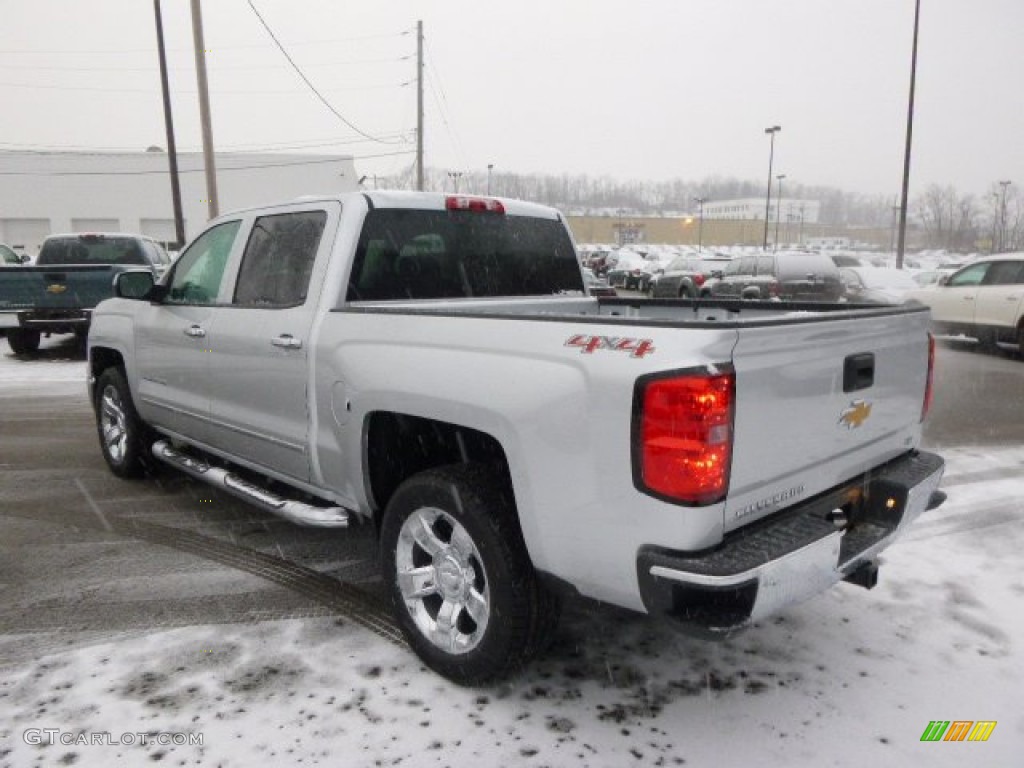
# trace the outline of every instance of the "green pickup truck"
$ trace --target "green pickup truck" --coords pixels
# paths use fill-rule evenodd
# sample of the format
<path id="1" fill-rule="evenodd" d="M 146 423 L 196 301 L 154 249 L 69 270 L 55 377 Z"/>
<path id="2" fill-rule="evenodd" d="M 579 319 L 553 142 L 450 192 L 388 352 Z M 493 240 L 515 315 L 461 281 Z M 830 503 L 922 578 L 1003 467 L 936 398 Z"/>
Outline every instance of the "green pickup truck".
<path id="1" fill-rule="evenodd" d="M 149 266 L 158 278 L 169 266 L 170 258 L 161 245 L 146 236 L 121 233 L 51 235 L 45 240 L 33 265 L 0 266 L 0 336 L 5 336 L 12 351 L 18 355 L 32 354 L 38 349 L 41 336 L 57 333 L 74 333 L 84 343 L 88 333 L 92 310 L 97 304 L 113 295 L 112 286 L 114 275 L 127 269 Z"/>

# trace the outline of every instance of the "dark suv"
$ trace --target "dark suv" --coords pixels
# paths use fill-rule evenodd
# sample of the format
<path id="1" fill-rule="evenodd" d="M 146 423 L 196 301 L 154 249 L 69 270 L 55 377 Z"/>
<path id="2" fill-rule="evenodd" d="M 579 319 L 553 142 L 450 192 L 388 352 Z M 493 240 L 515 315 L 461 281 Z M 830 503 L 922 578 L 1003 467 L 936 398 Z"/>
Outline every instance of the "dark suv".
<path id="1" fill-rule="evenodd" d="M 783 251 L 740 256 L 727 265 L 721 278 L 713 283 L 710 294 L 715 297 L 753 299 L 775 299 L 787 301 L 805 301 L 828 302 L 838 301 L 843 292 L 839 269 L 828 256 L 819 253 Z"/>

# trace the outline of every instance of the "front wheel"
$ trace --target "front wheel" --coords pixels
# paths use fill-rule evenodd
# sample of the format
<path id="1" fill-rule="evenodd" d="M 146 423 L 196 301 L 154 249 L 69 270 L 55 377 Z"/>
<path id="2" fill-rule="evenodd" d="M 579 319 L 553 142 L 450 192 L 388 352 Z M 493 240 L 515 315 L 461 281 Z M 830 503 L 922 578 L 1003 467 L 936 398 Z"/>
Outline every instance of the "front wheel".
<path id="1" fill-rule="evenodd" d="M 137 477 L 143 473 L 148 454 L 150 433 L 149 429 L 136 412 L 124 371 L 117 367 L 106 368 L 97 380 L 95 405 L 98 435 L 103 456 L 112 472 L 119 477 Z"/>
<path id="2" fill-rule="evenodd" d="M 558 602 L 540 583 L 527 554 L 507 480 L 502 473 L 485 466 L 463 464 L 424 471 L 406 480 L 388 502 L 381 531 L 381 559 L 384 577 L 396 617 L 411 647 L 429 668 L 460 685 L 482 685 L 508 676 L 543 647 L 557 622 Z"/>
<path id="3" fill-rule="evenodd" d="M 18 356 L 34 354 L 38 350 L 40 343 L 40 335 L 39 331 L 27 329 L 20 328 L 7 331 L 7 339 L 12 352 Z"/>

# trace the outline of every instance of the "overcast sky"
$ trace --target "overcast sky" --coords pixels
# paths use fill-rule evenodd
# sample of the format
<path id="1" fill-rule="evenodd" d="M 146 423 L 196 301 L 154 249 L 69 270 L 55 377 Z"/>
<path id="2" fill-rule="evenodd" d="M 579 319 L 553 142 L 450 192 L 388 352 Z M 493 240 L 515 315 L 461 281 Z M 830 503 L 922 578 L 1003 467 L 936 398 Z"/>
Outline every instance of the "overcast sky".
<path id="1" fill-rule="evenodd" d="M 414 150 L 416 21 L 423 20 L 426 43 L 426 165 L 440 169 L 572 173 L 652 180 L 720 175 L 752 180 L 766 179 L 769 144 L 764 128 L 778 123 L 774 171 L 797 183 L 892 195 L 900 191 L 913 25 L 913 0 L 518 0 L 503 3 L 474 0 L 251 0 L 296 63 L 337 112 L 374 142 L 351 130 L 308 90 L 245 0 L 203 0 L 203 13 L 213 110 L 213 135 L 218 151 L 277 149 L 353 153 L 360 174 L 391 174 L 413 163 Z M 166 144 L 158 76 L 153 4 L 147 0 L 0 0 L 0 151 L 36 148 L 133 149 Z M 1024 185 L 1024 101 L 1019 84 L 1024 67 L 1024 0 L 923 0 L 911 194 L 934 182 L 982 195 L 1000 178 Z M 188 0 L 162 0 L 179 150 L 199 150 L 201 142 Z"/>

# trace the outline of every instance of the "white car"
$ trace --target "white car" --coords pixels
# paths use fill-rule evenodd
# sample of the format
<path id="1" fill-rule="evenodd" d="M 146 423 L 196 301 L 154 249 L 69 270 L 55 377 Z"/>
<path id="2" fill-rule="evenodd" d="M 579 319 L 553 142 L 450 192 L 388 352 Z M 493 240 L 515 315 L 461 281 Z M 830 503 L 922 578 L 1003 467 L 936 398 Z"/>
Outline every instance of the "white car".
<path id="1" fill-rule="evenodd" d="M 851 302 L 878 304 L 901 304 L 906 298 L 907 292 L 918 289 L 919 285 L 907 271 L 883 267 L 862 267 L 842 267 L 840 271 L 843 284 L 845 298 Z"/>
<path id="2" fill-rule="evenodd" d="M 938 332 L 969 335 L 987 344 L 1002 342 L 1016 343 L 1024 355 L 1024 252 L 998 255 L 981 259 L 963 267 L 936 285 L 909 292 L 905 298 L 928 306 L 931 310 L 933 324 Z"/>

